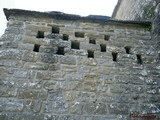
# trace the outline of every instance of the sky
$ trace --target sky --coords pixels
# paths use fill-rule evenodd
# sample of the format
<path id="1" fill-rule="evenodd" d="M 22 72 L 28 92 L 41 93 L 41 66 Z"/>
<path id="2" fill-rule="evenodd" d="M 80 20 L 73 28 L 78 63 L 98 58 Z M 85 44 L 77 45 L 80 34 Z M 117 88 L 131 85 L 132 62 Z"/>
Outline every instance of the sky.
<path id="1" fill-rule="evenodd" d="M 0 0 L 0 36 L 3 34 L 6 27 L 6 23 L 7 23 L 5 16 L 3 12 L 3 8 L 12 8 L 29 10 L 40 11 L 44 12 L 45 11 L 60 11 L 66 13 L 75 14 L 83 16 L 92 15 L 100 15 L 111 16 L 114 8 L 117 3 L 118 0 Z"/>

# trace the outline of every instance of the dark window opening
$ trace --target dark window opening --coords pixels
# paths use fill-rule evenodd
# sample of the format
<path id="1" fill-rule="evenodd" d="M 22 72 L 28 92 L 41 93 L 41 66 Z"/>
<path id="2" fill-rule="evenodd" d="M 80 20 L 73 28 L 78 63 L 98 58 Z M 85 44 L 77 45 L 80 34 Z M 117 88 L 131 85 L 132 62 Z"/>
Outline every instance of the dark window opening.
<path id="1" fill-rule="evenodd" d="M 125 49 L 127 54 L 130 54 L 130 51 L 131 47 L 130 46 L 126 46 Z"/>
<path id="2" fill-rule="evenodd" d="M 89 38 L 89 43 L 94 44 L 96 44 L 96 40 L 92 38 Z"/>
<path id="3" fill-rule="evenodd" d="M 58 47 L 57 54 L 62 55 L 64 55 L 64 47 Z"/>
<path id="4" fill-rule="evenodd" d="M 94 58 L 94 51 L 88 50 L 88 58 Z"/>
<path id="5" fill-rule="evenodd" d="M 63 34 L 63 40 L 68 41 L 69 35 L 65 34 Z"/>
<path id="6" fill-rule="evenodd" d="M 71 41 L 71 48 L 74 49 L 79 49 L 80 43 L 77 41 Z"/>
<path id="7" fill-rule="evenodd" d="M 40 45 L 35 44 L 34 47 L 33 51 L 35 52 L 39 52 Z"/>
<path id="8" fill-rule="evenodd" d="M 38 31 L 37 36 L 35 37 L 40 38 L 44 38 L 44 31 Z"/>
<path id="9" fill-rule="evenodd" d="M 110 37 L 109 35 L 105 35 L 104 38 L 104 40 L 109 41 Z"/>
<path id="10" fill-rule="evenodd" d="M 137 55 L 137 63 L 139 64 L 143 64 L 142 60 L 141 55 L 137 54 L 136 57 Z"/>
<path id="11" fill-rule="evenodd" d="M 84 37 L 84 33 L 82 32 L 75 32 L 75 37 L 85 38 Z"/>
<path id="12" fill-rule="evenodd" d="M 112 53 L 113 61 L 117 61 L 117 55 L 119 54 L 114 52 Z"/>
<path id="13" fill-rule="evenodd" d="M 106 45 L 102 44 L 100 45 L 101 49 L 101 52 L 106 52 Z"/>
<path id="14" fill-rule="evenodd" d="M 52 33 L 59 34 L 60 29 L 58 29 L 60 28 L 55 26 L 53 27 L 52 28 Z"/>

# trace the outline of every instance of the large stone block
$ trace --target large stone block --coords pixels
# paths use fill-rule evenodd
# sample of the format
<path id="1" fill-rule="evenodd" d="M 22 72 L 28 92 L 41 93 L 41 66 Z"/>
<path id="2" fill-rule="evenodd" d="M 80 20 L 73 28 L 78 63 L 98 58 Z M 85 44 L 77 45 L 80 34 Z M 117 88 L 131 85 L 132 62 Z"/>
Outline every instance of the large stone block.
<path id="1" fill-rule="evenodd" d="M 46 90 L 69 90 L 69 85 L 67 81 L 48 81 L 50 82 L 45 82 L 43 86 Z"/>
<path id="2" fill-rule="evenodd" d="M 84 105 L 84 109 L 83 113 L 86 114 L 91 114 L 102 115 L 106 115 L 107 113 L 107 106 L 105 104 L 101 103 L 87 103 Z"/>
<path id="3" fill-rule="evenodd" d="M 68 73 L 70 74 L 66 74 L 64 78 L 67 80 L 72 81 L 82 81 L 84 79 L 83 74 L 75 73 Z"/>
<path id="4" fill-rule="evenodd" d="M 1 113 L 2 111 L 15 112 L 22 112 L 22 111 L 24 107 L 23 100 L 19 100 L 11 98 L 13 99 L 10 98 L 8 99 L 2 99 L 1 97 L 0 101 L 0 105 L 1 105 L 0 109 Z"/>
<path id="5" fill-rule="evenodd" d="M 0 58 L 3 59 L 8 59 L 17 60 L 21 60 L 22 58 L 23 52 L 21 50 L 13 49 L 7 49 L 5 50 L 0 50 Z"/>
<path id="6" fill-rule="evenodd" d="M 39 54 L 37 52 L 33 52 L 25 51 L 23 56 L 22 60 L 28 62 L 36 62 L 39 57 Z"/>
<path id="7" fill-rule="evenodd" d="M 62 65 L 63 64 L 72 65 L 76 65 L 76 57 L 72 56 L 63 56 L 59 58 Z"/>
<path id="8" fill-rule="evenodd" d="M 38 62 L 34 63 L 33 63 L 29 62 L 31 63 L 26 63 L 24 64 L 24 68 L 27 69 L 40 70 L 47 70 L 49 66 L 47 63 Z"/>
<path id="9" fill-rule="evenodd" d="M 115 115 L 123 113 L 123 115 L 128 115 L 129 113 L 129 106 L 126 104 L 109 104 L 108 107 L 109 114 L 117 114 Z"/>
<path id="10" fill-rule="evenodd" d="M 52 54 L 53 53 L 47 53 L 43 54 L 40 54 L 40 60 L 38 60 L 46 63 L 57 63 L 58 61 L 58 57 L 57 56 Z"/>
<path id="11" fill-rule="evenodd" d="M 38 94 L 39 92 L 35 90 L 24 89 L 20 89 L 19 92 L 18 97 L 22 99 L 37 99 Z"/>
<path id="12" fill-rule="evenodd" d="M 42 101 L 38 100 L 26 100 L 25 103 L 24 107 L 25 111 L 30 112 L 36 113 L 40 112 L 42 103 Z"/>

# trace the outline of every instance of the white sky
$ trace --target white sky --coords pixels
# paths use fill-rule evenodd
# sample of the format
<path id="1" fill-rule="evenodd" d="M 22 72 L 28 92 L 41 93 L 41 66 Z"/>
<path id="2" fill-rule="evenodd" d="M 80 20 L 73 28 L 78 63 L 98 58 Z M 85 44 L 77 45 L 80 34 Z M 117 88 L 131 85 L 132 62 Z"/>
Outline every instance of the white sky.
<path id="1" fill-rule="evenodd" d="M 60 11 L 66 13 L 75 14 L 83 16 L 91 15 L 100 15 L 111 16 L 114 8 L 117 3 L 118 0 L 0 0 L 0 37 L 4 32 L 5 27 L 6 29 L 6 22 L 7 22 L 3 12 L 3 8 L 14 8 L 31 10 L 40 11 Z"/>

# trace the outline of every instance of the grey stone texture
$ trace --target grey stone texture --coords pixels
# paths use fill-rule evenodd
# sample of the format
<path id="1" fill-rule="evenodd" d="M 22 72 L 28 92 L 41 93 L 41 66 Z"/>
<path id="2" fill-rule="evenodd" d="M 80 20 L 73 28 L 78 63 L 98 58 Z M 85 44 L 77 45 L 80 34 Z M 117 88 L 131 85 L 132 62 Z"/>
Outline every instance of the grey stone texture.
<path id="1" fill-rule="evenodd" d="M 96 18 L 83 18 L 76 16 L 57 13 L 47 14 L 49 13 L 38 13 L 33 11 L 15 10 L 10 10 L 6 14 L 8 21 L 8 26 L 5 33 L 0 37 L 0 119 L 5 120 L 131 120 L 129 116 L 131 113 L 142 114 L 160 114 L 160 90 L 159 86 L 160 70 L 160 65 L 157 59 L 157 53 L 154 48 L 154 42 L 152 39 L 151 32 L 147 30 L 148 24 L 147 22 L 126 22 L 107 20 Z M 95 44 L 89 42 L 90 38 L 96 40 Z M 64 35 L 68 35 L 68 38 L 63 39 Z M 78 32 L 77 36 L 74 32 Z M 104 47 L 100 47 L 102 43 Z"/>

